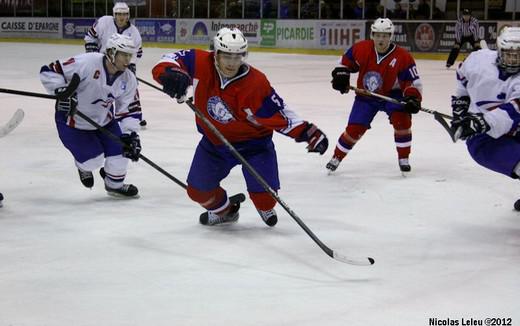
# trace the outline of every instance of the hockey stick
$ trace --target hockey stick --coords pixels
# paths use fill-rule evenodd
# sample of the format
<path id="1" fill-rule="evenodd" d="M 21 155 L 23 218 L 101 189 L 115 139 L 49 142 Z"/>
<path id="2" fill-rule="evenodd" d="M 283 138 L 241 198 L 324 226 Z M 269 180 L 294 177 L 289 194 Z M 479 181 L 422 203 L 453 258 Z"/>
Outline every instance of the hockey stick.
<path id="1" fill-rule="evenodd" d="M 0 138 L 5 136 L 16 128 L 22 121 L 25 115 L 23 110 L 18 108 L 10 119 L 4 126 L 0 127 Z"/>
<path id="2" fill-rule="evenodd" d="M 80 111 L 76 110 L 74 114 L 79 116 L 114 141 L 120 144 L 125 147 L 127 146 L 120 138 L 101 126 L 90 118 Z M 166 171 L 149 159 L 142 154 L 139 154 L 139 158 L 167 177 L 178 185 L 187 190 L 187 185 Z M 31 92 L 0 88 L 0 93 L 6 93 L 25 96 L 50 99 L 56 100 L 58 98 L 56 96 L 47 94 L 35 93 Z M 70 96 L 74 92 L 78 85 L 70 85 L 73 83 L 72 80 L 69 86 L 72 90 L 69 95 Z"/>
<path id="3" fill-rule="evenodd" d="M 332 258 L 345 263 L 356 265 L 363 265 L 365 266 L 374 264 L 374 259 L 370 257 L 362 258 L 358 259 L 350 258 L 333 250 L 324 244 L 307 226 L 297 215 L 279 196 L 276 191 L 273 190 L 265 180 L 245 159 L 226 138 L 202 113 L 198 108 L 196 108 L 191 99 L 190 99 L 185 102 L 192 110 L 204 123 L 219 139 L 228 149 L 231 153 L 248 171 L 262 186 L 287 212 L 297 223 L 311 238 L 326 254 Z M 139 81 L 153 88 L 163 92 L 160 88 L 148 82 L 138 78 Z"/>
<path id="4" fill-rule="evenodd" d="M 454 132 L 448 124 L 444 118 L 452 120 L 453 118 L 452 116 L 433 110 L 422 107 L 421 106 L 420 110 L 427 113 L 434 115 L 434 119 L 439 122 L 442 126 L 449 134 L 453 142 L 457 141 L 454 136 Z M 401 105 L 405 105 L 406 103 L 390 97 L 375 93 L 365 89 L 361 89 L 353 86 L 349 86 L 349 89 L 354 90 L 358 94 L 366 96 L 379 98 L 388 102 Z"/>

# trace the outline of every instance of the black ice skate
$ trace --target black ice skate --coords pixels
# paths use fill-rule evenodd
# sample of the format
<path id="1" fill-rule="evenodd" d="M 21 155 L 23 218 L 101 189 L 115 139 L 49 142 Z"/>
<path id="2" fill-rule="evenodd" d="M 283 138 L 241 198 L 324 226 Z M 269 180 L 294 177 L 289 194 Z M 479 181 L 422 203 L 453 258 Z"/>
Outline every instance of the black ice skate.
<path id="1" fill-rule="evenodd" d="M 125 184 L 120 188 L 114 188 L 108 187 L 105 183 L 105 189 L 109 195 L 117 197 L 126 198 L 137 198 L 138 192 L 138 188 L 131 184 Z"/>
<path id="2" fill-rule="evenodd" d="M 399 167 L 401 171 L 402 172 L 410 172 L 411 170 L 411 166 L 410 166 L 408 158 L 404 158 L 406 159 L 399 159 Z"/>
<path id="3" fill-rule="evenodd" d="M 518 200 L 514 203 L 514 208 L 516 211 L 520 211 L 520 199 Z"/>
<path id="4" fill-rule="evenodd" d="M 262 210 L 257 210 L 260 215 L 262 219 L 268 226 L 272 227 L 276 225 L 278 220 L 277 217 L 276 210 L 275 212 L 274 208 L 272 209 L 264 211 Z"/>
<path id="5" fill-rule="evenodd" d="M 105 189 L 109 195 L 117 197 L 126 198 L 137 198 L 138 196 L 138 188 L 131 184 L 123 184 L 123 187 L 119 188 L 114 188 L 108 187 L 105 182 Z M 101 168 L 99 172 L 101 177 L 105 180 L 106 174 L 103 167 Z"/>
<path id="6" fill-rule="evenodd" d="M 334 172 L 337 168 L 341 162 L 341 160 L 337 157 L 335 156 L 327 163 L 326 168 L 327 169 L 329 170 L 329 173 Z"/>
<path id="7" fill-rule="evenodd" d="M 203 225 L 208 225 L 208 226 L 228 224 L 233 223 L 238 221 L 239 217 L 239 211 L 241 202 L 245 201 L 245 194 L 240 193 L 229 197 L 230 205 L 229 209 L 222 215 L 208 211 L 201 214 L 199 218 L 199 222 Z"/>
<path id="8" fill-rule="evenodd" d="M 4 206 L 3 205 L 3 202 L 4 198 L 2 193 L 0 193 L 0 207 Z"/>
<path id="9" fill-rule="evenodd" d="M 93 173 L 90 171 L 84 171 L 78 168 L 78 171 L 81 183 L 86 187 L 88 188 L 92 188 L 94 184 L 94 180 Z"/>

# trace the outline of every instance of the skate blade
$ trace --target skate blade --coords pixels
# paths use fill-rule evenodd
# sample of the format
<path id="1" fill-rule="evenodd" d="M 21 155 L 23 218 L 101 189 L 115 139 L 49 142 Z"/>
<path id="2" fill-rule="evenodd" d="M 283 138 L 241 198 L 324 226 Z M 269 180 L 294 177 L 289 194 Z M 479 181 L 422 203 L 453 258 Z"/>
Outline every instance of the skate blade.
<path id="1" fill-rule="evenodd" d="M 140 195 L 138 194 L 134 196 L 127 196 L 117 193 L 106 191 L 107 195 L 114 198 L 115 199 L 125 200 L 136 199 L 140 198 Z"/>

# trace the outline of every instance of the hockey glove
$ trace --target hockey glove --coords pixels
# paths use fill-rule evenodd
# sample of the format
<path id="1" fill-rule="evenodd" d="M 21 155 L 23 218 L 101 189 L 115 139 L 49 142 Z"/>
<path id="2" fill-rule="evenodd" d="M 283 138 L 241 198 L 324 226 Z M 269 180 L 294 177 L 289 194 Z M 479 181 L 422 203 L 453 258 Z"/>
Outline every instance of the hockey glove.
<path id="1" fill-rule="evenodd" d="M 163 91 L 169 95 L 173 98 L 176 98 L 179 103 L 183 103 L 183 97 L 185 97 L 187 90 L 192 81 L 190 76 L 184 71 L 180 69 L 172 67 L 167 67 L 165 71 L 159 78 L 163 86 Z"/>
<path id="2" fill-rule="evenodd" d="M 419 112 L 421 108 L 421 104 L 417 97 L 411 96 L 407 96 L 404 98 L 405 106 L 404 104 L 404 109 L 407 113 L 414 114 L 418 113 Z"/>
<path id="3" fill-rule="evenodd" d="M 136 64 L 132 63 L 128 65 L 128 69 L 135 75 L 136 75 Z"/>
<path id="4" fill-rule="evenodd" d="M 328 140 L 325 134 L 312 123 L 308 123 L 306 127 L 303 130 L 299 137 L 295 138 L 296 142 L 307 142 L 308 144 L 307 148 L 308 152 L 317 152 L 323 155 L 326 151 L 328 147 Z"/>
<path id="5" fill-rule="evenodd" d="M 345 67 L 336 67 L 332 72 L 332 88 L 336 90 L 341 92 L 341 94 L 345 94 L 349 92 L 350 82 L 350 71 Z"/>
<path id="6" fill-rule="evenodd" d="M 451 104 L 452 108 L 453 116 L 453 121 L 458 121 L 462 119 L 467 113 L 469 108 L 470 103 L 470 99 L 469 96 L 464 96 L 458 97 L 452 96 Z"/>
<path id="7" fill-rule="evenodd" d="M 125 144 L 123 147 L 123 156 L 132 160 L 133 161 L 138 161 L 141 150 L 141 145 L 139 135 L 135 132 L 130 133 L 132 134 L 122 134 L 120 137 L 121 141 Z"/>
<path id="8" fill-rule="evenodd" d="M 67 115 L 72 116 L 76 113 L 78 103 L 76 90 L 80 82 L 80 78 L 78 74 L 74 73 L 69 84 L 69 85 L 61 87 L 55 89 L 55 93 L 57 100 L 55 106 L 56 111 L 67 112 Z"/>
<path id="9" fill-rule="evenodd" d="M 453 120 L 451 123 L 451 127 L 454 132 L 454 140 L 462 139 L 460 140 L 466 140 L 476 135 L 485 133 L 490 130 L 490 126 L 486 121 L 482 113 L 475 114 L 469 113 L 461 119 L 457 121 Z"/>
<path id="10" fill-rule="evenodd" d="M 86 43 L 85 46 L 86 53 L 93 52 L 99 52 L 99 49 L 97 44 L 95 43 Z"/>

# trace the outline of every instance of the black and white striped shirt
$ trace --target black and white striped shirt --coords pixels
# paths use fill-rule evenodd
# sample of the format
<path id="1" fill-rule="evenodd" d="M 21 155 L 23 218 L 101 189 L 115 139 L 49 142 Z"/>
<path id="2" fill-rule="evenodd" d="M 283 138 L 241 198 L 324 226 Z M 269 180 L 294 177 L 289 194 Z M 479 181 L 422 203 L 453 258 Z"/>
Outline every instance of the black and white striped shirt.
<path id="1" fill-rule="evenodd" d="M 475 17 L 471 16 L 468 22 L 465 22 L 462 17 L 457 20 L 455 27 L 455 36 L 456 42 L 460 43 L 462 39 L 462 37 L 468 37 L 473 36 L 474 40 L 479 40 L 478 36 L 479 24 L 478 20 Z"/>

